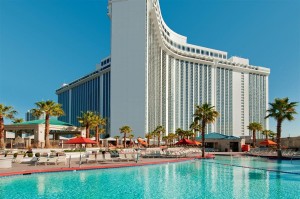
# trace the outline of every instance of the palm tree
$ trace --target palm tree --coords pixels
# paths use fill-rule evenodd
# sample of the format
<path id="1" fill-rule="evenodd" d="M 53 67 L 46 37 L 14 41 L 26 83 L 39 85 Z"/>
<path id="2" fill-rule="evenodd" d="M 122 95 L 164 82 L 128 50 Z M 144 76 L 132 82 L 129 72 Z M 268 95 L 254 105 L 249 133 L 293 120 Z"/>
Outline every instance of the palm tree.
<path id="1" fill-rule="evenodd" d="M 176 136 L 174 133 L 169 133 L 168 136 L 169 142 L 171 147 L 171 145 L 172 145 L 174 140 Z"/>
<path id="2" fill-rule="evenodd" d="M 95 125 L 95 121 L 94 123 L 95 117 L 95 113 L 91 111 L 86 111 L 88 112 L 82 112 L 82 116 L 77 118 L 79 123 L 80 123 L 82 127 L 85 127 L 86 131 L 86 138 L 89 138 L 90 136 L 90 129 L 94 127 Z"/>
<path id="3" fill-rule="evenodd" d="M 24 122 L 23 118 L 14 118 L 12 122 L 15 124 Z"/>
<path id="4" fill-rule="evenodd" d="M 154 138 L 153 137 L 153 134 L 150 132 L 146 134 L 145 137 L 146 139 L 147 137 L 147 142 L 149 148 L 150 145 L 150 139 Z"/>
<path id="5" fill-rule="evenodd" d="M 214 122 L 219 115 L 220 114 L 216 111 L 215 111 L 214 107 L 207 103 L 206 103 L 201 106 L 197 105 L 195 111 L 194 118 L 194 122 L 198 124 L 201 120 L 201 124 L 202 130 L 201 128 L 202 136 L 202 157 L 205 157 L 205 135 L 206 125 Z"/>
<path id="6" fill-rule="evenodd" d="M 256 131 L 261 131 L 263 130 L 263 126 L 259 123 L 255 122 L 252 122 L 252 124 L 251 122 L 247 128 L 252 131 L 253 143 L 253 147 L 257 146 L 256 145 Z"/>
<path id="7" fill-rule="evenodd" d="M 169 137 L 167 136 L 163 136 L 162 139 L 165 143 L 166 147 L 168 145 Z"/>
<path id="8" fill-rule="evenodd" d="M 132 142 L 132 138 L 133 140 L 134 136 L 135 135 L 131 134 L 127 137 L 130 139 L 130 145 Z M 132 144 L 132 146 L 133 146 L 133 145 Z"/>
<path id="9" fill-rule="evenodd" d="M 160 146 L 160 139 L 163 133 L 164 135 L 165 131 L 165 128 L 164 127 L 160 125 L 161 126 L 157 126 L 157 128 L 155 130 L 156 134 L 158 138 L 158 146 Z"/>
<path id="10" fill-rule="evenodd" d="M 116 147 L 118 147 L 118 138 L 119 140 L 120 136 L 114 136 L 114 137 L 116 140 Z"/>
<path id="11" fill-rule="evenodd" d="M 196 137 L 196 135 L 198 134 L 196 133 L 201 131 L 201 125 L 200 125 L 194 121 L 194 122 L 191 123 L 190 128 L 195 134 Z"/>
<path id="12" fill-rule="evenodd" d="M 126 148 L 126 135 L 132 132 L 132 131 L 131 127 L 127 126 L 124 126 L 119 129 L 121 134 L 122 132 L 124 135 L 124 148 Z"/>
<path id="13" fill-rule="evenodd" d="M 3 148 L 5 148 L 4 135 L 4 118 L 13 119 L 14 117 L 17 113 L 12 106 L 5 106 L 4 104 L 0 104 L 0 149 Z"/>
<path id="14" fill-rule="evenodd" d="M 266 117 L 266 118 L 273 117 L 277 122 L 277 148 L 278 158 L 282 158 L 281 143 L 281 138 L 282 124 L 284 120 L 286 120 L 291 121 L 295 119 L 293 115 L 297 114 L 296 109 L 298 102 L 289 102 L 289 99 L 287 98 L 283 98 L 282 99 L 278 98 L 277 97 L 273 103 L 269 103 L 271 109 L 267 110 L 268 114 Z"/>
<path id="15" fill-rule="evenodd" d="M 34 104 L 38 107 L 33 109 L 32 108 L 32 112 L 33 116 L 39 117 L 43 114 L 45 114 L 45 148 L 50 148 L 51 146 L 49 138 L 49 134 L 50 130 L 49 131 L 50 123 L 50 117 L 53 116 L 60 116 L 64 115 L 64 112 L 62 108 L 62 105 L 55 102 L 51 100 L 46 100 L 48 101 L 43 101 L 37 102 Z"/>
<path id="16" fill-rule="evenodd" d="M 184 130 L 180 129 L 182 128 L 177 128 L 175 134 L 176 132 L 176 134 L 178 137 L 178 139 L 182 139 L 184 136 Z"/>
<path id="17" fill-rule="evenodd" d="M 106 124 L 106 119 L 102 118 L 101 115 L 99 115 L 95 113 L 93 118 L 93 122 L 92 126 L 95 130 L 96 134 L 95 136 L 96 138 L 97 146 L 99 146 L 99 134 L 101 134 L 105 133 L 105 129 L 104 127 Z"/>
<path id="18" fill-rule="evenodd" d="M 270 136 L 271 137 L 272 137 L 276 134 L 272 131 L 270 130 L 264 130 L 263 129 L 262 134 L 266 136 L 266 138 L 264 139 L 268 140 Z"/>

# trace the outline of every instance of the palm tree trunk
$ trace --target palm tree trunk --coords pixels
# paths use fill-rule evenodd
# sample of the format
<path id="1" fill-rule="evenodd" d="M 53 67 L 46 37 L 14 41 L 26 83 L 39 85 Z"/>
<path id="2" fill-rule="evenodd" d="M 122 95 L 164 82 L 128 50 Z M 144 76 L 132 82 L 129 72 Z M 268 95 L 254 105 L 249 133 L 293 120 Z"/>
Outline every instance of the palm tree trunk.
<path id="1" fill-rule="evenodd" d="M 89 138 L 90 136 L 90 130 L 88 124 L 86 127 L 86 138 Z"/>
<path id="2" fill-rule="evenodd" d="M 126 148 L 126 133 L 124 133 L 124 148 Z"/>
<path id="3" fill-rule="evenodd" d="M 46 114 L 45 121 L 45 148 L 49 148 L 51 147 L 49 137 L 49 130 L 50 116 L 49 114 Z"/>
<path id="4" fill-rule="evenodd" d="M 132 147 L 131 142 L 131 137 L 130 140 L 129 147 L 131 148 Z"/>
<path id="5" fill-rule="evenodd" d="M 160 133 L 159 131 L 158 140 L 158 146 L 160 146 Z"/>
<path id="6" fill-rule="evenodd" d="M 277 120 L 277 152 L 278 158 L 282 158 L 281 142 L 281 130 L 282 122 L 281 120 Z"/>
<path id="7" fill-rule="evenodd" d="M 95 130 L 96 132 L 96 137 L 97 147 L 99 147 L 99 128 L 97 125 Z"/>
<path id="8" fill-rule="evenodd" d="M 206 157 L 205 156 L 205 133 L 206 123 L 203 119 L 202 122 L 202 158 Z"/>
<path id="9" fill-rule="evenodd" d="M 4 135 L 4 119 L 1 115 L 0 118 L 0 149 L 4 149 L 5 148 Z"/>
<path id="10" fill-rule="evenodd" d="M 86 138 L 90 138 L 90 128 L 88 124 L 86 127 Z M 86 147 L 91 147 L 91 144 L 86 144 Z"/>
<path id="11" fill-rule="evenodd" d="M 150 146 L 150 137 L 149 136 L 147 137 L 148 149 Z"/>
<path id="12" fill-rule="evenodd" d="M 256 132 L 257 131 L 253 130 L 253 146 L 255 149 L 256 145 Z"/>

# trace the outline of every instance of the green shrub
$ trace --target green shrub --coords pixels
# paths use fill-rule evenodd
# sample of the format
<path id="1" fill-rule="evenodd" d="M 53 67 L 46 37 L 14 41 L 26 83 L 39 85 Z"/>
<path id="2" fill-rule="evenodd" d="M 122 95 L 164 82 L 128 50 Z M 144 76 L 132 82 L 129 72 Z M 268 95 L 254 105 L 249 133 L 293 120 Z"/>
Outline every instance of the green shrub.
<path id="1" fill-rule="evenodd" d="M 18 153 L 14 153 L 13 156 L 15 159 L 18 155 Z"/>
<path id="2" fill-rule="evenodd" d="M 82 151 L 80 152 L 85 152 L 85 149 L 76 149 L 72 150 L 64 150 L 64 152 L 79 152 Z"/>
<path id="3" fill-rule="evenodd" d="M 33 157 L 33 153 L 27 153 L 28 158 L 29 157 Z"/>
<path id="4" fill-rule="evenodd" d="M 40 157 L 41 155 L 39 152 L 37 153 L 35 153 L 35 157 Z"/>

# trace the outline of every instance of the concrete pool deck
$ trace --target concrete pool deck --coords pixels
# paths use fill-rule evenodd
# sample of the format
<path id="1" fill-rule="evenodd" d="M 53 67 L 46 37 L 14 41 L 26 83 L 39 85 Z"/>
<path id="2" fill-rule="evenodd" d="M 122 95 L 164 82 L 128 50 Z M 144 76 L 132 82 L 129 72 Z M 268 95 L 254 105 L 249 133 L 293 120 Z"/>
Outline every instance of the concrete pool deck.
<path id="1" fill-rule="evenodd" d="M 69 162 L 65 165 L 66 164 L 53 165 L 55 164 L 45 165 L 36 165 L 33 163 L 26 162 L 22 163 L 12 163 L 12 168 L 0 169 L 0 177 L 6 176 L 19 175 L 23 175 L 35 173 L 56 172 L 79 170 L 101 169 L 126 167 L 141 166 L 148 165 L 163 164 L 179 162 L 187 161 L 192 160 L 201 156 L 201 154 L 195 154 L 191 156 L 183 158 L 140 158 L 138 162 L 132 161 L 108 161 L 97 163 L 86 163 L 84 158 L 82 159 L 82 163 L 79 168 L 79 158 L 72 159 L 69 167 Z M 230 156 L 230 155 L 235 156 L 240 156 L 244 154 L 244 152 L 210 152 L 209 154 L 221 155 Z"/>
<path id="2" fill-rule="evenodd" d="M 62 164 L 56 165 L 50 164 L 52 165 L 39 165 L 35 166 L 34 164 L 26 163 L 12 163 L 12 168 L 0 169 L 0 177 L 16 175 L 27 175 L 35 173 L 56 172 L 68 171 L 81 170 L 104 169 L 113 168 L 140 166 L 148 165 L 163 164 L 169 163 L 182 162 L 196 159 L 193 157 L 188 157 L 186 158 L 141 158 L 137 163 L 134 161 L 116 161 L 112 162 L 110 161 L 98 163 L 85 163 L 84 160 L 79 168 L 79 160 L 72 160 L 70 166 Z"/>

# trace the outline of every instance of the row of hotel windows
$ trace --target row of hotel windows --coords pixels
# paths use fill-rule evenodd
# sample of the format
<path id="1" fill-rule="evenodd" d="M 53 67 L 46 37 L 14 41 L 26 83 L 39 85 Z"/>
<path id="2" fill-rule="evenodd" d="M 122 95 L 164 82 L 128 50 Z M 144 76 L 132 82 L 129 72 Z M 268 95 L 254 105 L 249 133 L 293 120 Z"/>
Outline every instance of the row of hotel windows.
<path id="1" fill-rule="evenodd" d="M 185 46 L 178 44 L 167 37 L 165 33 L 163 31 L 163 36 L 168 43 L 177 48 L 181 50 L 194 53 L 203 55 L 210 56 L 223 59 L 226 59 L 226 55 L 218 53 L 211 52 L 203 50 L 193 48 Z"/>
<path id="2" fill-rule="evenodd" d="M 171 36 L 170 35 L 169 31 L 167 31 L 167 30 L 162 22 L 162 21 L 163 20 L 159 19 L 160 24 L 164 32 L 163 33 L 162 32 L 163 36 L 167 42 L 176 48 L 189 52 L 195 53 L 203 55 L 212 56 L 210 57 L 215 57 L 223 59 L 226 59 L 226 55 L 218 53 L 211 52 L 203 50 L 193 48 L 185 46 L 178 44 L 167 37 Z M 157 9 L 156 2 L 155 3 L 155 7 L 157 14 L 159 14 Z"/>
<path id="3" fill-rule="evenodd" d="M 103 66 L 109 63 L 110 63 L 111 59 L 109 58 L 108 58 L 103 61 L 101 61 L 101 66 Z"/>
<path id="4" fill-rule="evenodd" d="M 226 55 L 218 53 L 211 52 L 203 50 L 193 48 L 185 46 L 178 44 L 167 37 L 171 36 L 170 35 L 170 34 L 165 27 L 160 18 L 159 21 L 164 32 L 162 32 L 163 36 L 168 43 L 177 48 L 184 51 L 200 54 L 208 56 L 210 56 L 223 59 L 227 59 L 226 56 Z M 158 11 L 156 4 L 156 1 L 155 3 L 155 7 L 157 14 L 159 14 Z"/>

